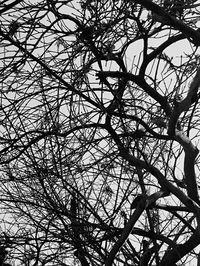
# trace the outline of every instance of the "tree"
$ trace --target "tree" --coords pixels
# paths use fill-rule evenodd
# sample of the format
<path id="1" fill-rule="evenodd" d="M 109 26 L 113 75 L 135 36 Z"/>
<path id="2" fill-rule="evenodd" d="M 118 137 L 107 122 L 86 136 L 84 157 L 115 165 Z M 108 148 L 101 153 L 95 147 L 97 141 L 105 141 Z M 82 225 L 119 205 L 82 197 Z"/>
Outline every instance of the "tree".
<path id="1" fill-rule="evenodd" d="M 197 260 L 200 241 L 199 159 L 198 154 L 198 146 L 200 134 L 199 115 L 199 97 L 200 75 L 199 61 L 200 32 L 198 27 L 200 5 L 199 1 L 160 0 L 118 0 L 56 1 L 52 0 L 24 1 L 5 1 L 0 4 L 1 25 L 0 23 L 1 54 L 0 77 L 1 81 L 0 124 L 0 141 L 1 245 L 4 251 L 9 250 L 7 257 L 3 256 L 2 265 L 9 265 L 4 260 L 13 265 L 90 265 L 186 265 L 191 261 Z"/>

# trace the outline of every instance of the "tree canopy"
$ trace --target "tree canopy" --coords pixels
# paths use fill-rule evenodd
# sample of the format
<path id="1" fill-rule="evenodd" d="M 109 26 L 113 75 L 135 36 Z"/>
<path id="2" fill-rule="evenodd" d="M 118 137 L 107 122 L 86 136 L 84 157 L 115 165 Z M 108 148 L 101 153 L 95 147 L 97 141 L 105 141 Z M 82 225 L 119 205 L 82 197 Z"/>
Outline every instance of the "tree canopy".
<path id="1" fill-rule="evenodd" d="M 5 0 L 0 3 L 0 161 L 0 265 L 48 266 L 59 265 L 63 266 L 76 265 L 84 266 L 139 265 L 145 266 L 186 265 L 197 262 L 200 242 L 200 212 L 199 185 L 200 163 L 199 158 L 200 122 L 199 88 L 200 84 L 200 2 L 193 0 L 88 0 L 84 1 L 24 0 Z"/>

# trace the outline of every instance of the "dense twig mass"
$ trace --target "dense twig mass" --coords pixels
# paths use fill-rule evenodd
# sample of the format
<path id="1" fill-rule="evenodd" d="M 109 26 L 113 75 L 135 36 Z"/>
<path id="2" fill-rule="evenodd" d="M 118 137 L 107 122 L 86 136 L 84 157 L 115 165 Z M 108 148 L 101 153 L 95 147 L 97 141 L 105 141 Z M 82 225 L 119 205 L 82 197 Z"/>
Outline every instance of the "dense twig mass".
<path id="1" fill-rule="evenodd" d="M 110 0 L 64 1 L 44 0 L 32 1 L 6 0 L 0 2 L 0 51 L 1 55 L 0 68 L 0 196 L 1 220 L 0 243 L 0 264 L 5 266 L 14 265 L 39 265 L 44 266 L 63 265 L 99 266 L 128 265 L 187 265 L 191 260 L 194 266 L 199 256 L 197 247 L 200 243 L 199 159 L 198 155 L 200 132 L 199 116 L 200 56 L 199 52 L 200 40 L 199 22 L 200 14 L 200 1 L 160 0 Z"/>

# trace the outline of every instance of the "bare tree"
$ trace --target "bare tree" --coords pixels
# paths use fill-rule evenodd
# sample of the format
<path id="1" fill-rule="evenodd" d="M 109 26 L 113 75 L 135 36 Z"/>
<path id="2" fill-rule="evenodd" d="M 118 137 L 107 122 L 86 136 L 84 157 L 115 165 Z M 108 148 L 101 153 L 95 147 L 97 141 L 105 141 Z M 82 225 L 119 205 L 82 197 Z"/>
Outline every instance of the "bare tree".
<path id="1" fill-rule="evenodd" d="M 198 146 L 200 134 L 199 112 L 200 60 L 199 48 L 200 44 L 200 32 L 198 28 L 200 16 L 200 1 L 160 0 L 118 0 L 56 1 L 52 0 L 24 1 L 4 1 L 0 3 L 0 50 L 1 54 L 0 69 L 0 172 L 0 195 L 1 225 L 0 238 L 2 253 L 1 265 L 73 265 L 87 266 L 92 265 L 161 265 L 186 265 L 190 260 L 195 264 L 199 256 L 200 232 L 199 167 Z"/>

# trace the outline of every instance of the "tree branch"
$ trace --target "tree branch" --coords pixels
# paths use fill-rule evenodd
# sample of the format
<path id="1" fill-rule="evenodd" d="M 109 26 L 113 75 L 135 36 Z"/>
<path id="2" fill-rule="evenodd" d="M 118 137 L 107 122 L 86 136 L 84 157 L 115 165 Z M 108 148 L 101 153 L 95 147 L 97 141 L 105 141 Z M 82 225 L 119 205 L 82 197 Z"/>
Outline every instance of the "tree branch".
<path id="1" fill-rule="evenodd" d="M 195 170 L 194 165 L 195 167 L 195 159 L 199 152 L 199 151 L 196 146 L 194 146 L 189 138 L 179 131 L 176 131 L 176 135 L 175 139 L 181 144 L 184 150 L 185 154 L 184 163 L 184 167 L 185 181 L 187 186 L 187 190 L 188 196 L 199 204 L 200 204 L 199 199 L 197 184 L 196 179 Z"/>
<path id="2" fill-rule="evenodd" d="M 7 5 L 5 5 L 5 7 L 0 10 L 0 14 L 1 14 L 7 11 L 16 5 L 23 1 L 24 0 L 17 0 Z"/>
<path id="3" fill-rule="evenodd" d="M 147 9 L 151 11 L 160 17 L 162 17 L 162 23 L 172 26 L 174 29 L 178 30 L 184 34 L 188 40 L 193 42 L 196 46 L 200 46 L 200 33 L 192 28 L 188 26 L 180 20 L 179 20 L 174 17 L 169 15 L 165 10 L 165 9 L 152 2 L 151 0 L 135 0 L 135 2 L 141 5 Z"/>
<path id="4" fill-rule="evenodd" d="M 141 88 L 150 96 L 156 101 L 160 104 L 161 107 L 165 112 L 167 116 L 170 116 L 171 112 L 171 108 L 167 101 L 167 98 L 163 96 L 160 94 L 155 90 L 146 82 L 142 76 L 134 75 L 130 73 L 126 73 L 117 71 L 99 71 L 97 75 L 100 79 L 103 78 L 110 77 L 119 78 L 123 78 L 133 82 L 139 86 Z"/>
<path id="5" fill-rule="evenodd" d="M 137 203 L 136 209 L 130 218 L 128 222 L 124 228 L 120 237 L 111 250 L 109 255 L 106 261 L 105 266 L 111 266 L 114 260 L 117 253 L 124 243 L 128 237 L 132 230 L 135 223 L 136 223 L 143 211 L 155 202 L 161 197 L 167 196 L 166 195 L 166 193 L 162 191 L 158 191 L 149 196 L 143 195 L 142 195 L 140 199 Z"/>
<path id="6" fill-rule="evenodd" d="M 198 91 L 200 84 L 200 67 L 199 69 L 198 67 L 197 72 L 190 86 L 186 97 L 181 101 L 174 104 L 174 107 L 170 117 L 168 128 L 168 133 L 171 137 L 172 136 L 175 134 L 175 130 L 178 119 L 182 112 L 184 112 L 188 110 L 192 104 L 193 103 L 198 99 Z"/>
<path id="7" fill-rule="evenodd" d="M 131 164 L 129 165 L 138 166 L 145 169 L 153 175 L 158 181 L 158 182 L 163 190 L 166 191 L 168 191 L 167 190 L 173 194 L 189 209 L 196 215 L 197 219 L 200 219 L 200 213 L 199 206 L 191 199 L 184 194 L 179 188 L 175 187 L 172 183 L 168 181 L 164 175 L 155 167 L 139 159 L 138 159 L 132 155 L 130 155 L 127 151 L 127 150 L 122 148 L 119 154 Z"/>
<path id="8" fill-rule="evenodd" d="M 128 237 L 132 230 L 134 225 L 137 221 L 138 219 L 141 215 L 145 208 L 145 205 L 146 201 L 145 197 L 146 196 L 142 197 L 140 201 L 138 202 L 136 210 L 134 212 L 130 218 L 128 222 L 122 232 L 122 234 L 118 240 L 114 245 L 110 252 L 108 257 L 105 263 L 105 266 L 112 266 L 112 264 L 114 260 L 117 253 L 124 243 Z"/>
<path id="9" fill-rule="evenodd" d="M 186 255 L 188 253 L 200 244 L 200 239 L 199 232 L 197 229 L 196 232 L 183 244 L 181 244 L 177 245 L 175 249 L 172 249 L 167 252 L 164 256 L 159 266 L 164 266 L 173 265 Z"/>

